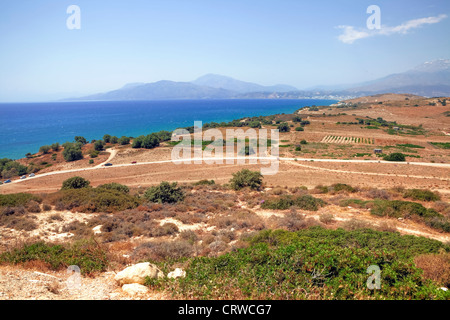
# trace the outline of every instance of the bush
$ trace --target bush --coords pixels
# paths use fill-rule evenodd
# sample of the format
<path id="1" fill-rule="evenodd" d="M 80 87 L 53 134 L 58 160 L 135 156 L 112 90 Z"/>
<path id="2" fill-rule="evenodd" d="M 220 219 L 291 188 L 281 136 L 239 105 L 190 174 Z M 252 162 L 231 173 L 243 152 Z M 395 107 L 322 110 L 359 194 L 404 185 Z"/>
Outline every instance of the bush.
<path id="1" fill-rule="evenodd" d="M 94 148 L 96 151 L 100 151 L 103 150 L 104 146 L 104 142 L 101 140 L 99 140 L 94 143 Z"/>
<path id="2" fill-rule="evenodd" d="M 262 174 L 258 171 L 251 171 L 247 169 L 242 169 L 242 170 L 232 174 L 233 178 L 230 180 L 231 188 L 235 190 L 239 190 L 245 187 L 249 187 L 252 189 L 258 190 L 261 188 L 262 184 L 262 178 L 263 178 Z"/>
<path id="3" fill-rule="evenodd" d="M 81 189 L 73 189 L 63 190 L 58 193 L 53 201 L 58 208 L 62 210 L 70 210 L 74 209 L 80 212 L 110 212 L 121 211 L 129 209 L 133 209 L 139 206 L 142 202 L 137 198 L 116 190 L 110 190 L 102 188 L 83 188 Z"/>
<path id="4" fill-rule="evenodd" d="M 391 153 L 393 154 L 386 155 L 382 158 L 386 161 L 398 161 L 400 162 L 405 161 L 405 155 L 401 153 Z"/>
<path id="5" fill-rule="evenodd" d="M 58 152 L 60 148 L 60 144 L 58 143 L 54 143 L 51 145 L 51 149 L 56 152 L 57 150 Z"/>
<path id="6" fill-rule="evenodd" d="M 107 134 L 106 133 L 103 137 L 104 142 L 106 143 L 110 143 L 111 141 L 111 135 Z"/>
<path id="7" fill-rule="evenodd" d="M 151 149 L 159 146 L 160 144 L 160 139 L 158 135 L 154 133 L 151 134 L 146 136 L 140 136 L 137 138 L 133 140 L 132 148 L 140 148 Z"/>
<path id="8" fill-rule="evenodd" d="M 30 201 L 34 201 L 39 203 L 43 200 L 42 199 L 34 195 L 26 193 L 19 193 L 15 194 L 6 194 L 4 195 L 0 194 L 0 207 L 11 207 L 26 206 Z"/>
<path id="9" fill-rule="evenodd" d="M 47 154 L 51 149 L 51 147 L 47 145 L 43 146 L 41 146 L 39 150 L 39 152 L 41 152 L 43 154 Z"/>
<path id="10" fill-rule="evenodd" d="M 199 299 L 217 299 L 224 300 L 247 299 L 263 300 L 270 299 L 290 300 L 301 299 L 336 299 L 340 300 L 355 299 L 449 299 L 450 293 L 438 289 L 436 284 L 423 279 L 421 270 L 412 263 L 411 258 L 421 254 L 435 253 L 442 248 L 450 249 L 438 241 L 412 236 L 401 236 L 396 233 L 386 233 L 369 230 L 346 231 L 341 229 L 329 230 L 316 227 L 293 232 L 278 230 L 265 230 L 247 238 L 249 246 L 217 257 L 198 257 L 190 259 L 186 270 L 187 276 L 178 281 L 164 280 L 153 288 L 172 291 L 176 298 L 185 298 L 194 296 Z M 382 285 L 380 290 L 371 290 L 367 288 L 367 268 L 371 265 L 378 265 L 381 269 L 381 279 Z"/>
<path id="11" fill-rule="evenodd" d="M 114 136 L 112 136 L 110 142 L 112 144 L 117 144 L 119 140 L 118 137 Z"/>
<path id="12" fill-rule="evenodd" d="M 303 195 L 296 198 L 288 195 L 278 198 L 270 199 L 266 200 L 262 203 L 261 208 L 266 209 L 280 210 L 284 210 L 288 209 L 293 206 L 297 207 L 300 209 L 312 211 L 317 211 L 321 207 L 326 205 L 326 202 L 321 199 L 314 197 L 310 195 Z"/>
<path id="13" fill-rule="evenodd" d="M 90 182 L 89 181 L 81 177 L 77 176 L 64 180 L 61 190 L 75 189 L 88 188 L 90 184 Z"/>
<path id="14" fill-rule="evenodd" d="M 58 245 L 41 242 L 26 244 L 21 248 L 6 252 L 0 255 L 0 262 L 15 264 L 23 264 L 32 261 L 40 261 L 44 263 L 54 270 L 58 270 L 66 268 L 71 265 L 77 265 L 80 269 L 82 274 L 89 274 L 95 272 L 105 271 L 108 265 L 106 254 L 94 241 L 84 241 L 77 242 L 70 246 L 66 245 Z"/>
<path id="15" fill-rule="evenodd" d="M 104 184 L 97 187 L 97 188 L 101 188 L 109 190 L 115 190 L 123 193 L 128 194 L 130 190 L 129 189 L 126 185 L 124 185 L 117 183 L 111 183 L 107 184 Z"/>
<path id="16" fill-rule="evenodd" d="M 80 146 L 77 144 L 69 143 L 65 143 L 64 146 L 63 156 L 66 161 L 74 161 L 79 160 L 83 158 L 82 152 Z"/>
<path id="17" fill-rule="evenodd" d="M 77 136 L 74 138 L 75 142 L 79 143 L 83 145 L 87 144 L 87 140 L 83 137 L 81 136 Z"/>
<path id="18" fill-rule="evenodd" d="M 191 184 L 195 186 L 206 185 L 214 185 L 215 183 L 215 181 L 214 180 L 210 180 L 204 179 L 205 180 L 201 180 L 193 183 Z"/>
<path id="19" fill-rule="evenodd" d="M 125 136 L 122 136 L 119 140 L 118 138 L 118 143 L 121 145 L 128 145 L 130 142 L 130 138 Z"/>
<path id="20" fill-rule="evenodd" d="M 304 131 L 304 128 L 300 126 L 298 127 L 296 127 L 295 130 L 298 131 Z"/>
<path id="21" fill-rule="evenodd" d="M 279 131 L 280 132 L 288 132 L 290 131 L 290 127 L 286 122 L 282 122 L 284 123 L 279 124 L 277 128 Z"/>
<path id="22" fill-rule="evenodd" d="M 439 194 L 433 192 L 429 190 L 417 189 L 409 189 L 411 190 L 406 190 L 404 194 L 403 195 L 404 198 L 409 198 L 415 200 L 425 201 L 429 202 L 433 201 L 438 201 L 441 199 L 439 195 Z"/>
<path id="23" fill-rule="evenodd" d="M 160 203 L 175 203 L 181 201 L 185 198 L 185 194 L 180 187 L 177 187 L 177 183 L 175 182 L 171 184 L 168 182 L 164 181 L 159 184 L 161 185 L 148 188 L 144 194 L 145 199 L 151 202 Z"/>

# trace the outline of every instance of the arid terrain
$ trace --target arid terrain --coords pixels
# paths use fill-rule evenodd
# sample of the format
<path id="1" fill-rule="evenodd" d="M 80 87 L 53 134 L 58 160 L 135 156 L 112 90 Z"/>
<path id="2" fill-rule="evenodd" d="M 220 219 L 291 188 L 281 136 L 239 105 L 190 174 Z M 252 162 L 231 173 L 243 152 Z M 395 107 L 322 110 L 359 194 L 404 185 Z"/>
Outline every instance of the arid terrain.
<path id="1" fill-rule="evenodd" d="M 107 252 L 109 262 L 102 272 L 93 272 L 83 278 L 83 286 L 75 291 L 66 289 L 67 274 L 65 267 L 51 268 L 48 262 L 34 261 L 0 264 L 0 299 L 163 299 L 176 298 L 167 291 L 153 290 L 135 295 L 124 292 L 114 281 L 114 275 L 128 265 L 150 260 L 160 262 L 170 258 L 209 256 L 214 257 L 246 247 L 245 237 L 266 229 L 295 231 L 314 226 L 335 230 L 341 228 L 349 231 L 367 228 L 432 239 L 446 244 L 450 243 L 450 233 L 427 218 L 429 213 L 439 215 L 442 223 L 450 218 L 450 107 L 442 103 L 443 98 L 424 98 L 416 96 L 387 94 L 344 101 L 332 106 L 317 106 L 301 109 L 293 114 L 278 114 L 271 119 L 272 124 L 262 124 L 262 129 L 274 129 L 285 121 L 291 130 L 279 134 L 279 159 L 278 174 L 264 176 L 261 190 L 246 189 L 234 190 L 229 187 L 232 175 L 243 169 L 256 171 L 271 164 L 232 163 L 228 164 L 181 164 L 170 161 L 174 145 L 166 141 L 154 149 L 136 149 L 129 145 L 109 145 L 90 163 L 88 154 L 93 144 L 83 146 L 84 160 L 65 162 L 60 149 L 55 156 L 37 154 L 19 161 L 25 165 L 46 163 L 36 176 L 23 179 L 14 178 L 12 183 L 0 185 L 0 195 L 28 193 L 35 197 L 25 203 L 23 213 L 5 213 L 0 228 L 0 254 L 41 240 L 47 243 L 69 244 L 79 239 L 94 238 L 97 246 Z M 160 204 L 137 200 L 136 204 L 125 208 L 108 201 L 108 206 L 81 203 L 76 194 L 68 196 L 60 190 L 64 181 L 75 176 L 85 178 L 96 191 L 102 185 L 116 183 L 127 186 L 129 191 L 123 201 L 144 198 L 147 188 L 159 185 L 162 181 L 177 182 L 186 195 L 184 201 L 174 204 Z M 410 201 L 426 213 L 416 216 L 403 211 L 375 213 L 378 206 Z M 316 207 L 264 207 L 270 201 L 298 197 L 318 202 Z M 416 197 L 407 190 L 425 190 L 437 198 L 432 200 Z M 405 161 L 387 161 L 382 157 L 398 152 L 405 156 Z M 168 268 L 187 268 L 187 264 L 179 261 Z M 195 182 L 215 180 L 210 184 Z"/>

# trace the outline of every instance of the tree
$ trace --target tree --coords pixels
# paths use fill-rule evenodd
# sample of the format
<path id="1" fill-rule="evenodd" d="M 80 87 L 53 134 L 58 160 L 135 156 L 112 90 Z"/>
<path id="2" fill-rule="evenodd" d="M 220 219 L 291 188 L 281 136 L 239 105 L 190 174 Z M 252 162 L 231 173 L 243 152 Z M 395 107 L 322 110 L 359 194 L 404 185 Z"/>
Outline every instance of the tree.
<path id="1" fill-rule="evenodd" d="M 111 135 L 107 134 L 106 133 L 103 137 L 104 142 L 106 143 L 110 143 L 111 141 Z"/>
<path id="2" fill-rule="evenodd" d="M 284 122 L 280 124 L 279 124 L 277 128 L 278 128 L 279 132 L 289 132 L 290 130 L 290 129 L 289 125 L 285 122 Z"/>
<path id="3" fill-rule="evenodd" d="M 46 154 L 50 151 L 51 147 L 47 145 L 43 146 L 41 146 L 39 150 L 39 152 L 43 153 L 41 154 Z"/>
<path id="4" fill-rule="evenodd" d="M 60 145 L 57 141 L 55 144 L 54 142 L 51 146 L 51 149 L 54 151 L 59 151 L 60 147 Z"/>
<path id="5" fill-rule="evenodd" d="M 132 148 L 142 148 L 151 149 L 157 147 L 160 143 L 160 139 L 157 134 L 153 133 L 151 134 L 146 136 L 142 136 L 144 135 L 138 137 L 133 140 Z"/>
<path id="6" fill-rule="evenodd" d="M 119 137 L 113 136 L 112 136 L 110 140 L 110 143 L 113 144 L 117 144 L 119 139 L 117 138 Z"/>
<path id="7" fill-rule="evenodd" d="M 148 188 L 144 194 L 144 196 L 147 200 L 151 202 L 162 203 L 174 203 L 184 200 L 185 195 L 181 188 L 177 187 L 177 183 L 175 182 L 171 184 L 168 182 L 164 181 L 159 184 L 161 185 Z"/>
<path id="8" fill-rule="evenodd" d="M 90 181 L 78 176 L 75 176 L 64 181 L 61 190 L 77 189 L 88 188 L 90 184 Z"/>
<path id="9" fill-rule="evenodd" d="M 382 158 L 386 161 L 405 161 L 405 155 L 401 153 L 392 153 L 388 155 L 386 155 Z"/>
<path id="10" fill-rule="evenodd" d="M 161 143 L 162 142 L 171 140 L 172 136 L 172 133 L 168 131 L 162 130 L 156 133 Z"/>
<path id="11" fill-rule="evenodd" d="M 251 171 L 247 169 L 244 169 L 233 174 L 233 177 L 230 181 L 231 187 L 235 190 L 239 190 L 245 187 L 249 187 L 252 189 L 258 190 L 261 188 L 262 184 L 262 178 L 263 178 L 262 174 L 258 171 Z"/>
<path id="12" fill-rule="evenodd" d="M 74 138 L 75 142 L 78 142 L 82 144 L 83 145 L 87 144 L 87 140 L 83 137 L 81 136 L 77 136 Z"/>
<path id="13" fill-rule="evenodd" d="M 31 159 L 33 157 L 31 153 L 28 153 L 25 155 L 27 159 Z"/>
<path id="14" fill-rule="evenodd" d="M 249 123 L 249 127 L 252 128 L 261 128 L 261 123 L 258 121 L 252 121 Z"/>
<path id="15" fill-rule="evenodd" d="M 102 140 L 97 140 L 99 141 L 96 141 L 94 145 L 94 149 L 97 151 L 99 151 L 103 150 L 104 146 L 104 144 Z"/>
<path id="16" fill-rule="evenodd" d="M 119 140 L 118 138 L 118 143 L 121 145 L 126 145 L 130 143 L 130 138 L 125 136 L 122 136 Z"/>
<path id="17" fill-rule="evenodd" d="M 66 161 L 74 161 L 82 159 L 83 157 L 81 149 L 78 144 L 70 143 L 65 143 L 64 145 L 63 156 Z"/>

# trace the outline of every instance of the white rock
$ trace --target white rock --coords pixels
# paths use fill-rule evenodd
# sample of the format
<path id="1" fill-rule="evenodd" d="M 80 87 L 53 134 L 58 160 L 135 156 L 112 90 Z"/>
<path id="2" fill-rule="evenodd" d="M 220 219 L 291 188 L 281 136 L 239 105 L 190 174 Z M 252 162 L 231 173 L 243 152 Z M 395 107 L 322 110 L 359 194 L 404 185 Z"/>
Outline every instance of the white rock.
<path id="1" fill-rule="evenodd" d="M 445 287 L 441 287 L 438 289 L 445 291 L 447 291 L 449 289 Z"/>
<path id="2" fill-rule="evenodd" d="M 101 230 L 102 225 L 99 225 L 97 226 L 92 229 L 95 235 L 96 234 L 100 234 L 102 233 Z"/>
<path id="3" fill-rule="evenodd" d="M 144 294 L 149 292 L 149 289 L 145 286 L 140 284 L 134 283 L 132 284 L 125 284 L 122 286 L 122 290 L 128 294 L 133 296 L 136 295 Z"/>
<path id="4" fill-rule="evenodd" d="M 145 284 L 145 277 L 154 278 L 160 278 L 164 277 L 164 273 L 160 270 L 154 265 L 147 262 L 144 263 L 140 263 L 126 268 L 120 272 L 115 276 L 115 279 L 120 285 L 136 283 L 139 284 Z"/>
<path id="5" fill-rule="evenodd" d="M 184 277 L 186 276 L 186 272 L 180 268 L 176 268 L 176 269 L 168 274 L 168 278 L 175 278 Z"/>

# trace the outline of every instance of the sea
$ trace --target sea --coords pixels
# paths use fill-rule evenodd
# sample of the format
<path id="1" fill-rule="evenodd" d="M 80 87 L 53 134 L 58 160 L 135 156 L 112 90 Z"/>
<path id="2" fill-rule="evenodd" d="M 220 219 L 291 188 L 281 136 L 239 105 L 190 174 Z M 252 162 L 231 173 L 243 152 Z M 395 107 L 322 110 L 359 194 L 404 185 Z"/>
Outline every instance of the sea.
<path id="1" fill-rule="evenodd" d="M 255 116 L 285 113 L 291 113 L 300 108 L 313 105 L 320 106 L 334 104 L 337 100 L 301 99 L 267 99 L 249 100 L 181 100 L 159 101 L 88 101 L 66 102 L 14 103 L 0 103 L 0 158 L 18 159 L 25 157 L 26 153 L 38 153 L 40 146 L 47 145 L 57 142 L 61 144 L 68 141 L 73 142 L 75 136 L 84 136 L 88 141 L 102 139 L 105 134 L 119 137 L 124 136 L 136 137 L 163 130 L 171 131 L 181 127 L 194 126 L 194 121 L 211 122 L 219 122 Z"/>

